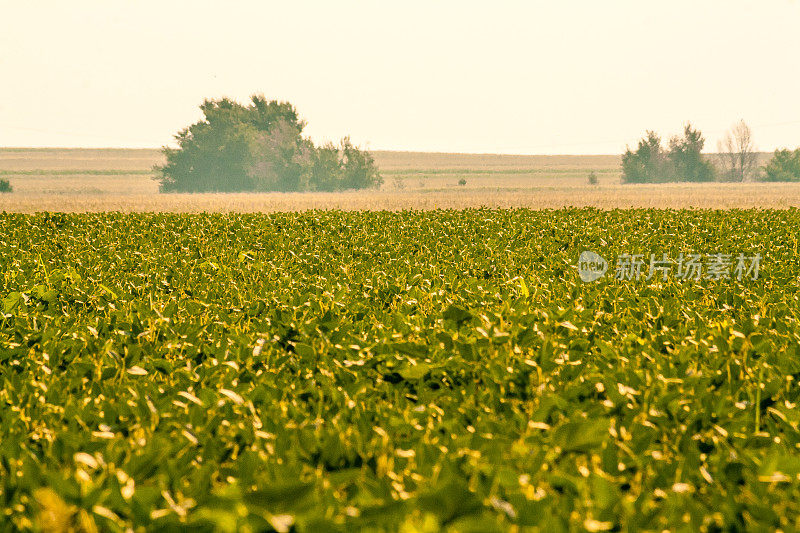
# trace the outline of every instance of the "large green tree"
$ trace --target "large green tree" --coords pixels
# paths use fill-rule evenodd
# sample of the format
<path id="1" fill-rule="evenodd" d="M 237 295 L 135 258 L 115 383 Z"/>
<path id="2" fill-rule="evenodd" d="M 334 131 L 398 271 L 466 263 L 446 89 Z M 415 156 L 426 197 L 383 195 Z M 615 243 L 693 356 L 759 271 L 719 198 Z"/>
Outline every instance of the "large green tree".
<path id="1" fill-rule="evenodd" d="M 306 123 L 300 120 L 294 107 L 288 102 L 269 101 L 258 94 L 246 106 L 226 98 L 218 100 L 206 100 L 200 107 L 203 113 L 203 119 L 176 134 L 177 148 L 164 147 L 165 163 L 155 168 L 163 192 L 332 190 L 380 186 L 382 181 L 371 155 L 353 146 L 346 137 L 335 151 L 335 158 L 329 146 L 317 147 L 301 134 Z"/>

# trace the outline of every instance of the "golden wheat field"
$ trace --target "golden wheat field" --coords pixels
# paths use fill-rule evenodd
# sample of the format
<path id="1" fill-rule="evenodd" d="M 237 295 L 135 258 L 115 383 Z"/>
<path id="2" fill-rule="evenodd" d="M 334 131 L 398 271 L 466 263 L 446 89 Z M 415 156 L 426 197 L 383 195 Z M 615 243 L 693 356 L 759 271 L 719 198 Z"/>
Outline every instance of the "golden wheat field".
<path id="1" fill-rule="evenodd" d="M 308 209 L 381 210 L 488 207 L 553 208 L 591 206 L 607 209 L 633 207 L 698 208 L 784 208 L 800 206 L 800 184 L 731 183 L 624 185 L 620 183 L 620 157 L 615 155 L 569 156 L 531 156 L 398 152 L 373 152 L 384 177 L 384 183 L 380 190 L 327 193 L 234 193 L 160 194 L 151 169 L 161 161 L 160 151 L 147 149 L 0 149 L 0 177 L 10 181 L 15 192 L 0 195 L 0 211 L 15 212 L 55 211 L 70 212 L 95 211 L 239 212 L 304 210 Z M 598 184 L 590 185 L 587 178 L 591 171 L 598 176 Z"/>

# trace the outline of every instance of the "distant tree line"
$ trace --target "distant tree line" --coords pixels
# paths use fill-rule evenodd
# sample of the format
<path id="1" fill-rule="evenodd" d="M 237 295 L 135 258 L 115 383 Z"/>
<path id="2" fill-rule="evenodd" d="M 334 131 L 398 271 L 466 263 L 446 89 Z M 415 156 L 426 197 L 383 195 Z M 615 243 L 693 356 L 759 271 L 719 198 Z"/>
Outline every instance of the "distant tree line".
<path id="1" fill-rule="evenodd" d="M 673 136 L 665 148 L 658 133 L 649 130 L 634 151 L 627 147 L 622 157 L 622 183 L 704 182 L 717 181 L 741 182 L 746 181 L 800 181 L 800 148 L 793 151 L 786 149 L 776 150 L 772 158 L 766 166 L 758 167 L 758 154 L 753 143 L 751 130 L 744 121 L 739 121 L 718 144 L 718 152 L 715 159 L 702 153 L 705 143 L 703 135 L 690 124 L 685 125 L 683 136 Z"/>
<path id="2" fill-rule="evenodd" d="M 200 106 L 204 116 L 202 120 L 180 131 L 176 136 L 177 148 L 164 147 L 165 163 L 154 168 L 162 192 L 245 191 L 329 191 L 379 187 L 383 181 L 371 154 L 358 148 L 346 137 L 337 145 L 330 143 L 318 147 L 302 134 L 305 125 L 289 102 L 268 101 L 264 96 L 256 95 L 251 98 L 251 103 L 245 106 L 229 99 L 207 100 Z"/>

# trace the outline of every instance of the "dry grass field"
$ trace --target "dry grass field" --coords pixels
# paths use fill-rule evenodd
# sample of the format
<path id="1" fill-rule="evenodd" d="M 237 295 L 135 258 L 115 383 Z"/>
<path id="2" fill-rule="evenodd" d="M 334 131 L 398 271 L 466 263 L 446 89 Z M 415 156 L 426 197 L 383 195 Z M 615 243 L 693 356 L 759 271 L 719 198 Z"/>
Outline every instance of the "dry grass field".
<path id="1" fill-rule="evenodd" d="M 686 184 L 624 185 L 620 183 L 620 156 L 529 156 L 395 152 L 373 152 L 386 180 L 380 190 L 332 193 L 251 193 L 160 194 L 150 168 L 162 160 L 159 151 L 140 149 L 0 149 L 0 177 L 10 180 L 15 192 L 0 195 L 0 211 L 17 212 L 52 211 L 74 212 L 91 211 L 160 211 L 183 212 L 224 211 L 236 212 L 320 209 L 422 209 L 478 207 L 516 207 L 549 208 L 592 206 L 605 209 L 634 207 L 705 208 L 784 208 L 800 206 L 800 184 Z M 587 177 L 593 170 L 600 183 L 590 186 Z"/>

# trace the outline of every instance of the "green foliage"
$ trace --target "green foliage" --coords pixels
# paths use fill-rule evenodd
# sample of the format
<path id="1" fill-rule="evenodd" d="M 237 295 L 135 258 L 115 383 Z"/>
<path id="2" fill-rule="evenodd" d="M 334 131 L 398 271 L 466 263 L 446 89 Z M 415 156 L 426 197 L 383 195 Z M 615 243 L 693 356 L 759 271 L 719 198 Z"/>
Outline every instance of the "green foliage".
<path id="1" fill-rule="evenodd" d="M 480 210 L 421 212 L 314 212 L 265 215 L 81 214 L 0 215 L 0 520 L 8 530 L 180 531 L 501 531 L 510 530 L 724 531 L 797 530 L 800 526 L 800 413 L 800 354 L 797 210 L 692 211 L 567 209 L 552 211 Z M 585 248 L 612 259 L 622 253 L 741 252 L 763 256 L 759 280 L 581 282 L 573 264 Z"/>
<path id="2" fill-rule="evenodd" d="M 713 181 L 715 177 L 715 169 L 712 162 L 707 160 L 702 154 L 705 141 L 701 133 L 688 124 L 684 128 L 684 137 L 675 136 L 670 139 L 668 151 L 663 149 L 661 139 L 654 131 L 648 131 L 646 137 L 640 140 L 636 152 L 626 149 L 622 159 L 622 183 L 655 183 L 676 181 L 697 182 Z"/>
<path id="3" fill-rule="evenodd" d="M 11 186 L 9 181 L 5 179 L 0 179 L 0 193 L 9 193 L 13 191 L 13 187 Z"/>
<path id="4" fill-rule="evenodd" d="M 268 101 L 262 96 L 253 96 L 251 104 L 244 106 L 229 99 L 206 100 L 201 107 L 205 118 L 175 135 L 179 148 L 164 147 L 165 164 L 155 168 L 162 192 L 241 191 L 286 191 L 354 189 L 380 186 L 382 181 L 371 154 L 354 147 L 348 138 L 343 139 L 339 146 L 328 145 L 318 148 L 301 134 L 306 123 L 300 120 L 294 107 L 287 102 Z"/>
<path id="5" fill-rule="evenodd" d="M 349 189 L 360 189 L 376 187 L 383 183 L 383 179 L 379 174 L 372 155 L 353 146 L 349 138 L 344 138 L 338 147 L 329 143 L 309 152 L 311 160 L 304 170 L 305 182 L 310 184 L 309 189 L 321 191 L 331 191 Z"/>
<path id="6" fill-rule="evenodd" d="M 639 183 L 661 181 L 668 181 L 669 175 L 666 168 L 667 160 L 666 155 L 662 152 L 661 139 L 654 131 L 647 131 L 646 137 L 640 140 L 634 153 L 627 147 L 622 159 L 622 182 L 627 183 Z"/>
<path id="7" fill-rule="evenodd" d="M 461 178 L 460 180 L 459 178 L 458 185 L 461 186 L 465 186 L 466 184 L 467 183 L 465 178 Z"/>
<path id="8" fill-rule="evenodd" d="M 670 140 L 668 156 L 672 174 L 676 181 L 699 182 L 713 181 L 715 177 L 715 168 L 712 162 L 706 159 L 702 154 L 705 141 L 701 133 L 688 124 L 684 128 L 684 137 L 675 136 Z"/>
<path id="9" fill-rule="evenodd" d="M 598 179 L 597 174 L 593 171 L 591 171 L 588 176 L 588 183 L 591 185 L 597 185 L 598 183 Z"/>
<path id="10" fill-rule="evenodd" d="M 789 181 L 800 181 L 800 148 L 793 151 L 786 149 L 776 150 L 770 162 L 764 167 L 765 173 L 764 180 L 772 182 Z"/>

